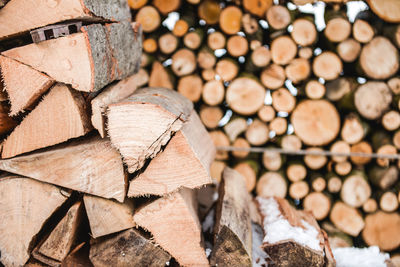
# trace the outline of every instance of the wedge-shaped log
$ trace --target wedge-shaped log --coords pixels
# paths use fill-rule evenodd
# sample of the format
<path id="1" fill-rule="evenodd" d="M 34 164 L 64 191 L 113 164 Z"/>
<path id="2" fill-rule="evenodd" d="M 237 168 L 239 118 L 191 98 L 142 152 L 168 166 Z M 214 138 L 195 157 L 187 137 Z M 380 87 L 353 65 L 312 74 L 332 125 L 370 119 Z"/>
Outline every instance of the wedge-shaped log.
<path id="1" fill-rule="evenodd" d="M 112 143 L 119 151 L 128 167 L 128 172 L 133 173 L 142 167 L 147 159 L 155 157 L 161 149 L 170 139 L 172 134 L 180 130 L 189 117 L 193 109 L 193 103 L 175 91 L 162 88 L 145 88 L 136 91 L 134 94 L 118 103 L 109 105 L 107 113 L 108 123 L 108 133 Z"/>
<path id="2" fill-rule="evenodd" d="M 138 24 L 126 22 L 102 25 L 98 24 L 92 24 L 81 28 L 82 32 L 58 38 L 31 44 L 4 51 L 3 55 L 18 61 L 46 74 L 57 81 L 69 84 L 75 89 L 81 91 L 89 92 L 98 90 L 115 80 L 124 78 L 134 73 L 139 67 L 141 51 L 141 29 Z"/>
<path id="3" fill-rule="evenodd" d="M 126 1 L 120 0 L 71 0 L 57 1 L 35 0 L 13 0 L 0 10 L 0 40 L 11 36 L 23 33 L 29 30 L 41 27 L 63 21 L 74 19 L 90 21 L 115 21 L 130 20 L 130 15 L 129 8 Z"/>
<path id="4" fill-rule="evenodd" d="M 106 199 L 99 197 L 88 195 L 84 195 L 84 202 L 86 211 L 89 221 L 92 236 L 95 238 L 124 230 L 135 226 L 133 218 L 133 214 L 134 208 L 132 199 L 125 199 L 125 203 L 120 203 L 115 201 Z"/>
<path id="5" fill-rule="evenodd" d="M 126 179 L 121 158 L 118 152 L 111 145 L 109 140 L 98 137 L 91 137 L 82 140 L 60 145 L 46 150 L 26 155 L 4 160 L 0 160 L 0 169 L 6 171 L 22 175 L 39 180 L 83 192 L 107 198 L 113 198 L 121 202 L 124 202 L 125 192 L 125 181 Z"/>
<path id="6" fill-rule="evenodd" d="M 31 113 L 28 114 L 25 118 L 4 141 L 2 155 L 3 158 L 9 158 L 17 155 L 57 144 L 86 134 L 91 130 L 91 125 L 87 114 L 85 102 L 83 96 L 79 93 L 62 84 L 56 84 Z"/>
<path id="7" fill-rule="evenodd" d="M 157 245 L 152 242 L 138 230 L 134 229 L 128 229 L 115 235 L 103 237 L 91 245 L 90 252 L 90 259 L 95 267 L 101 267 L 116 266 L 123 267 L 138 266 L 161 267 L 165 266 L 167 262 L 171 259 L 170 255 Z"/>
<path id="8" fill-rule="evenodd" d="M 50 234 L 33 252 L 34 257 L 40 261 L 47 264 L 51 266 L 59 266 L 69 253 L 77 244 L 79 237 L 79 231 L 81 228 L 81 224 L 83 216 L 83 206 L 81 200 L 72 205 L 65 215 L 52 231 Z"/>
<path id="9" fill-rule="evenodd" d="M 108 86 L 102 90 L 100 94 L 95 97 L 91 102 L 92 110 L 92 115 L 91 120 L 92 124 L 98 131 L 103 138 L 106 134 L 105 125 L 105 116 L 103 116 L 106 110 L 108 105 L 118 102 L 131 95 L 139 86 L 143 85 L 143 78 L 147 79 L 146 77 L 142 77 L 143 74 L 138 73 L 128 77 L 123 80 L 116 83 Z"/>
<path id="10" fill-rule="evenodd" d="M 15 60 L 0 55 L 0 67 L 3 81 L 11 104 L 11 108 L 10 115 L 15 115 L 23 111 L 30 106 L 45 92 L 54 84 L 54 80 L 48 76 L 34 69 Z"/>
<path id="11" fill-rule="evenodd" d="M 183 125 L 182 129 L 173 136 L 163 151 L 158 154 L 149 164 L 144 171 L 131 181 L 128 193 L 128 197 L 134 197 L 146 195 L 164 195 L 176 191 L 183 187 L 193 189 L 213 182 L 209 173 L 210 166 L 215 156 L 215 148 L 213 143 L 196 112 L 193 111 L 188 121 Z"/>
<path id="12" fill-rule="evenodd" d="M 263 242 L 263 248 L 277 266 L 324 266 L 332 261 L 333 257 L 328 242 L 325 238 L 314 217 L 309 213 L 295 210 L 285 199 L 272 197 L 266 198 L 257 197 L 260 212 L 263 219 L 263 227 L 265 236 Z M 325 257 L 326 252 L 330 254 L 329 256 Z"/>
<path id="13" fill-rule="evenodd" d="M 0 222 L 0 246 L 1 254 L 0 261 L 6 266 L 23 266 L 29 258 L 32 240 L 42 227 L 45 222 L 53 213 L 53 212 L 67 200 L 69 193 L 64 193 L 57 187 L 28 178 L 7 174 L 0 177 L 0 211 L 2 215 Z"/>
<path id="14" fill-rule="evenodd" d="M 62 267 L 92 267 L 93 265 L 89 258 L 89 248 L 88 243 L 83 242 L 75 247 L 70 253 L 63 261 L 61 264 Z"/>
<path id="15" fill-rule="evenodd" d="M 215 239 L 211 259 L 211 265 L 216 266 L 252 266 L 252 229 L 249 206 L 251 200 L 247 191 L 244 177 L 234 170 L 226 167 L 223 172 L 222 182 L 219 187 L 219 199 L 217 203 L 216 216 L 216 224 L 214 230 L 214 235 Z"/>
<path id="16" fill-rule="evenodd" d="M 197 204 L 195 201 L 194 190 L 182 189 L 177 192 L 156 200 L 138 210 L 134 215 L 134 219 L 137 224 L 148 231 L 153 235 L 155 242 L 168 252 L 183 266 L 209 266 L 205 251 L 201 244 L 202 240 L 201 231 L 201 227 L 197 215 Z"/>

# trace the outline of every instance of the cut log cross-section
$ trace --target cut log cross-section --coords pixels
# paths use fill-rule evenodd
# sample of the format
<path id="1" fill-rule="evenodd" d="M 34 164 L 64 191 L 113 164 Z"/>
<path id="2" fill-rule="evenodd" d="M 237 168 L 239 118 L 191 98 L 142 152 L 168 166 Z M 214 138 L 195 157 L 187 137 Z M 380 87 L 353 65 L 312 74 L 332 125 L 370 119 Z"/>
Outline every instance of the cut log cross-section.
<path id="1" fill-rule="evenodd" d="M 177 92 L 172 90 L 160 88 L 147 88 L 138 90 L 132 95 L 118 103 L 109 105 L 107 113 L 108 123 L 108 133 L 110 136 L 112 144 L 118 149 L 128 167 L 128 172 L 133 173 L 142 167 L 147 159 L 155 157 L 161 149 L 170 139 L 172 134 L 180 130 L 186 120 L 187 121 L 193 109 L 193 104 Z"/>
<path id="2" fill-rule="evenodd" d="M 135 229 L 130 229 L 111 236 L 105 237 L 92 244 L 90 250 L 90 259 L 94 266 L 99 267 L 117 266 L 121 267 L 140 266 L 158 267 L 163 266 L 170 260 L 171 256 L 156 244 L 152 242 L 139 231 Z"/>
<path id="3" fill-rule="evenodd" d="M 88 195 L 84 195 L 84 202 L 86 211 L 89 221 L 92 236 L 95 238 L 124 230 L 135 226 L 133 219 L 133 209 L 134 211 L 133 202 L 131 199 L 126 199 L 124 203 L 119 203 L 115 201 L 106 199 L 99 197 Z"/>
<path id="4" fill-rule="evenodd" d="M 40 182 L 24 177 L 9 175 L 5 175 L 0 178 L 0 209 L 3 217 L 0 223 L 0 244 L 1 256 L 0 261 L 6 266 L 23 266 L 29 257 L 29 251 L 32 240 L 42 227 L 45 222 L 53 213 L 58 208 L 67 200 L 69 194 L 66 191 L 64 195 L 61 190 L 55 186 Z"/>
<path id="5" fill-rule="evenodd" d="M 58 84 L 51 88 L 49 92 L 31 113 L 21 122 L 4 142 L 2 154 L 2 158 L 9 158 L 17 155 L 53 145 L 84 135 L 90 131 L 91 127 L 87 113 L 85 103 L 82 95 L 78 92 L 72 90 L 67 86 L 62 84 Z"/>
<path id="6" fill-rule="evenodd" d="M 217 205 L 216 218 L 216 225 L 214 230 L 215 238 L 214 247 L 211 258 L 211 264 L 217 266 L 252 266 L 252 247 L 251 224 L 249 205 L 250 198 L 247 192 L 244 178 L 237 172 L 229 168 L 224 169 L 222 182 L 219 191 L 219 200 Z"/>
<path id="7" fill-rule="evenodd" d="M 210 166 L 215 156 L 215 148 L 212 140 L 201 123 L 200 119 L 194 110 L 189 119 L 183 126 L 181 130 L 174 135 L 164 150 L 153 159 L 142 173 L 131 181 L 128 193 L 128 197 L 134 197 L 148 195 L 163 195 L 177 190 L 182 187 L 194 189 L 213 182 L 209 174 Z"/>
<path id="8" fill-rule="evenodd" d="M 126 179 L 120 154 L 112 147 L 109 140 L 98 137 L 94 137 L 67 144 L 60 145 L 53 148 L 19 157 L 4 160 L 0 160 L 0 169 L 9 172 L 14 173 L 75 190 L 107 198 L 113 198 L 123 203 L 125 196 L 125 179 Z"/>
<path id="9" fill-rule="evenodd" d="M 40 261 L 48 264 L 51 266 L 55 265 L 59 265 L 67 256 L 71 250 L 76 245 L 79 238 L 79 233 L 83 216 L 83 206 L 81 200 L 72 206 L 50 234 L 33 252 L 34 257 Z"/>
<path id="10" fill-rule="evenodd" d="M 137 224 L 150 232 L 153 236 L 155 242 L 168 252 L 176 259 L 178 263 L 184 266 L 209 266 L 205 251 L 201 244 L 202 239 L 200 225 L 197 215 L 197 204 L 195 201 L 194 190 L 182 189 L 177 192 L 156 200 L 140 209 L 134 214 L 134 219 Z"/>
<path id="11" fill-rule="evenodd" d="M 119 23 L 107 24 L 103 26 L 99 24 L 94 24 L 82 27 L 82 32 L 66 36 L 37 43 L 30 44 L 5 51 L 1 54 L 5 56 L 18 61 L 46 74 L 56 80 L 70 85 L 75 89 L 86 92 L 97 91 L 116 79 L 122 79 L 138 71 L 140 61 L 141 49 L 141 31 L 140 26 L 127 22 Z"/>
<path id="12" fill-rule="evenodd" d="M 75 19 L 93 21 L 115 21 L 130 20 L 130 16 L 129 8 L 126 1 L 116 0 L 111 1 L 107 0 L 69 0 L 65 1 L 25 0 L 13 0 L 0 10 L 0 40 L 14 35 L 23 33 L 29 30 L 67 20 Z"/>
<path id="13" fill-rule="evenodd" d="M 54 84 L 54 80 L 48 76 L 32 68 L 12 59 L 0 55 L 0 67 L 3 80 L 11 105 L 10 115 L 15 115 L 23 111 L 28 108 L 45 92 Z"/>

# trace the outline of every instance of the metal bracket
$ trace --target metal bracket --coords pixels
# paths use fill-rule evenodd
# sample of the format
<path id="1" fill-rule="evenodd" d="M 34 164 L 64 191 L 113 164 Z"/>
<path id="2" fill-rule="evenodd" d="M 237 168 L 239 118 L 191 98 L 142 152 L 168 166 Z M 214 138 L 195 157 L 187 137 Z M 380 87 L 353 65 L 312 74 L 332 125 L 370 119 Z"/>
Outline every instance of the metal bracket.
<path id="1" fill-rule="evenodd" d="M 70 22 L 72 23 L 67 23 L 52 25 L 44 27 L 30 31 L 31 36 L 34 43 L 38 43 L 43 41 L 60 37 L 68 35 L 79 32 L 81 32 L 82 22 Z"/>

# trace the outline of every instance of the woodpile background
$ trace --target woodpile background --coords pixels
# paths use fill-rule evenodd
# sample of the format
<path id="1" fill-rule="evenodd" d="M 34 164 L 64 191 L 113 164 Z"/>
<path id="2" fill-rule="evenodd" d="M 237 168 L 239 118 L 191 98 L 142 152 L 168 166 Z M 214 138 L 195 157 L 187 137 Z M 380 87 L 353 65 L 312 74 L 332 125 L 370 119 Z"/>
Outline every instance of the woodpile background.
<path id="1" fill-rule="evenodd" d="M 338 1 L 254 1 L 248 0 L 226 1 L 200 0 L 138 1 L 131 0 L 129 4 L 134 18 L 142 23 L 144 33 L 142 71 L 148 75 L 148 85 L 174 88 L 194 102 L 202 120 L 217 146 L 252 147 L 267 147 L 294 150 L 327 151 L 343 153 L 356 152 L 396 155 L 400 147 L 399 78 L 400 16 L 398 1 L 368 1 L 364 2 Z M 219 181 L 224 166 L 230 166 L 245 176 L 247 190 L 255 195 L 285 197 L 295 206 L 311 211 L 328 233 L 333 247 L 376 245 L 398 258 L 400 242 L 400 222 L 399 203 L 400 199 L 399 160 L 395 159 L 341 156 L 287 155 L 271 152 L 262 154 L 239 151 L 230 152 L 219 150 L 211 169 L 213 178 Z"/>

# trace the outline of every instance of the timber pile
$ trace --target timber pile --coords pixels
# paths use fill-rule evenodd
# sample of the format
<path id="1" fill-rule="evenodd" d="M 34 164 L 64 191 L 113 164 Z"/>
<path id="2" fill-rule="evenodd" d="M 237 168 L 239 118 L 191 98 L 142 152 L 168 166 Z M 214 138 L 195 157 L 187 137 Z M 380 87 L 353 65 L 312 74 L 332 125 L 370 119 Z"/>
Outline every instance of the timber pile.
<path id="1" fill-rule="evenodd" d="M 351 5 L 345 1 L 325 1 L 324 25 L 316 25 L 316 13 L 303 11 L 302 5 L 318 2 L 313 0 L 274 1 L 270 0 L 253 1 L 177 0 L 162 1 L 130 0 L 134 20 L 142 22 L 144 34 L 141 70 L 149 75 L 148 85 L 174 88 L 193 102 L 216 146 L 281 148 L 294 151 L 305 148 L 311 152 L 326 151 L 345 153 L 353 152 L 360 153 L 396 154 L 400 148 L 400 115 L 399 110 L 400 80 L 399 72 L 400 20 L 400 1 L 366 0 L 367 8 L 350 19 L 347 12 Z M 247 190 L 261 197 L 275 196 L 285 198 L 300 208 L 311 211 L 327 232 L 334 246 L 377 245 L 382 250 L 400 254 L 400 200 L 399 161 L 355 156 L 283 155 L 273 152 L 266 152 L 262 155 L 241 151 L 230 152 L 219 150 L 211 167 L 212 177 L 219 182 L 224 166 L 231 166 L 245 177 Z"/>

